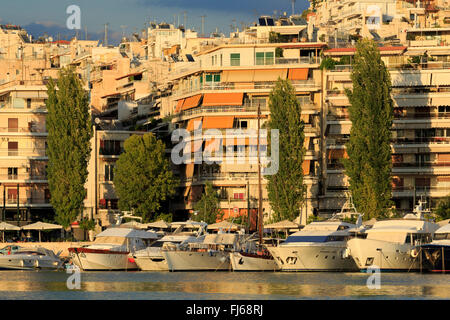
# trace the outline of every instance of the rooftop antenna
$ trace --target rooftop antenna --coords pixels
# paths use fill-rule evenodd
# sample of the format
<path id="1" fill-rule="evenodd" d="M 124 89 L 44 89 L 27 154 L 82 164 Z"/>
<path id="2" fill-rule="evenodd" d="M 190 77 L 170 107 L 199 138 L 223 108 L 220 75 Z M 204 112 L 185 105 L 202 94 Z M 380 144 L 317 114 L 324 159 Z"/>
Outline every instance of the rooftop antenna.
<path id="1" fill-rule="evenodd" d="M 120 26 L 122 29 L 122 38 L 125 38 L 125 31 L 127 27 L 126 25 L 122 25 Z"/>
<path id="2" fill-rule="evenodd" d="M 183 15 L 184 23 L 185 30 L 187 30 L 187 11 L 183 11 Z"/>
<path id="3" fill-rule="evenodd" d="M 88 35 L 87 26 L 85 26 L 85 40 L 88 40 Z"/>
<path id="4" fill-rule="evenodd" d="M 292 15 L 294 15 L 295 8 L 295 4 L 296 0 L 291 0 L 292 6 Z"/>
<path id="5" fill-rule="evenodd" d="M 206 15 L 199 16 L 201 17 L 201 37 L 204 37 L 205 36 L 204 31 L 205 21 Z"/>
<path id="6" fill-rule="evenodd" d="M 108 27 L 109 23 L 105 23 L 107 24 L 104 24 L 105 29 L 104 40 L 104 46 L 107 47 L 108 45 Z"/>

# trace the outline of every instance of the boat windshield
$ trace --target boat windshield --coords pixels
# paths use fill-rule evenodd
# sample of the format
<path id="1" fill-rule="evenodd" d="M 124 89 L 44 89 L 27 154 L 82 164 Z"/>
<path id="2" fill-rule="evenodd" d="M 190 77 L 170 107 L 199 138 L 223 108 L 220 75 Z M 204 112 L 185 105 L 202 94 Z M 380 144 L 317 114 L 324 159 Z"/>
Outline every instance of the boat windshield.
<path id="1" fill-rule="evenodd" d="M 314 242 L 318 243 L 323 242 L 344 241 L 347 239 L 347 236 L 333 235 L 328 235 L 330 236 L 324 235 L 320 235 L 322 236 L 289 236 L 284 243 L 303 242 Z"/>
<path id="2" fill-rule="evenodd" d="M 450 240 L 450 233 L 435 233 L 434 238 L 434 240 Z"/>
<path id="3" fill-rule="evenodd" d="M 407 244 L 416 245 L 420 244 L 427 243 L 431 242 L 431 234 L 425 233 L 408 233 L 406 237 L 405 243 Z"/>

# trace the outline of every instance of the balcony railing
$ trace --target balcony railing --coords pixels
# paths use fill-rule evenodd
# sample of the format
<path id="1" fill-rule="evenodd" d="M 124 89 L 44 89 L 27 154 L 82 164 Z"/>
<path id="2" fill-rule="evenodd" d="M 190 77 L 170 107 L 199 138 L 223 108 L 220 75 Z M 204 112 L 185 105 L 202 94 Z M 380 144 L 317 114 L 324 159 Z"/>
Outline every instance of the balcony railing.
<path id="1" fill-rule="evenodd" d="M 39 157 L 45 157 L 47 156 L 45 148 L 22 148 L 18 149 L 0 149 L 0 156 L 20 156 Z"/>
<path id="2" fill-rule="evenodd" d="M 11 197 L 12 198 L 7 198 L 5 199 L 5 203 L 9 205 L 18 205 L 16 204 L 23 205 L 33 205 L 50 204 L 50 199 L 41 197 L 33 197 L 21 198 L 19 199 Z M 0 205 L 2 205 L 5 198 L 1 197 L 0 200 Z"/>
<path id="3" fill-rule="evenodd" d="M 421 168 L 440 167 L 450 167 L 450 162 L 440 161 L 438 162 L 394 162 L 393 165 L 394 168 Z"/>
<path id="4" fill-rule="evenodd" d="M 115 156 L 113 155 L 119 156 L 122 152 L 123 154 L 124 149 L 122 148 L 100 148 L 99 153 L 100 155 L 111 156 Z"/>
<path id="5" fill-rule="evenodd" d="M 46 129 L 44 127 L 30 126 L 28 127 L 19 127 L 15 128 L 11 127 L 0 127 L 0 132 L 20 133 L 47 133 Z"/>
<path id="6" fill-rule="evenodd" d="M 41 175 L 20 174 L 19 174 L 0 174 L 0 180 L 44 180 L 46 181 L 47 180 L 47 176 L 43 174 Z"/>
<path id="7" fill-rule="evenodd" d="M 175 90 L 172 96 L 176 97 L 193 93 L 201 91 L 215 90 L 219 91 L 232 90 L 271 90 L 274 86 L 276 82 L 270 81 L 266 82 L 257 82 L 250 84 L 229 83 L 213 84 L 207 84 L 201 85 L 197 87 L 192 88 Z M 318 84 L 313 80 L 297 80 L 291 82 L 294 88 L 299 89 L 312 88 L 316 88 L 320 86 L 320 84 Z"/>
<path id="8" fill-rule="evenodd" d="M 437 144 L 450 144 L 450 138 L 448 137 L 429 137 L 427 138 L 417 138 L 413 139 L 403 138 L 399 138 L 392 140 L 393 144 L 426 144 L 430 143 Z"/>

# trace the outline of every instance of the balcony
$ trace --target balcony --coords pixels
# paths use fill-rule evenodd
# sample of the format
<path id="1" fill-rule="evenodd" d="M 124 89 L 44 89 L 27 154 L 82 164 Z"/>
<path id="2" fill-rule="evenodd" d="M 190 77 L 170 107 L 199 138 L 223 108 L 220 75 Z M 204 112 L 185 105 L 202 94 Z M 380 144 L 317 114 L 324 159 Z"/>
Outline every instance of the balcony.
<path id="1" fill-rule="evenodd" d="M 31 174 L 33 175 L 27 174 L 0 174 L 0 181 L 38 181 L 47 182 L 47 176 L 44 174 Z"/>
<path id="2" fill-rule="evenodd" d="M 234 83 L 207 84 L 205 84 L 194 88 L 180 89 L 173 92 L 173 97 L 178 97 L 186 95 L 190 95 L 196 93 L 200 93 L 200 91 L 220 91 L 233 90 L 250 92 L 254 92 L 263 90 L 268 92 L 274 88 L 275 82 L 271 81 L 266 82 L 256 82 L 248 84 Z M 317 84 L 315 80 L 298 80 L 296 81 L 291 81 L 293 87 L 297 90 L 316 90 L 320 88 L 320 83 Z"/>
<path id="3" fill-rule="evenodd" d="M 31 126 L 23 127 L 0 127 L 0 133 L 23 134 L 30 134 L 28 133 L 34 134 L 47 135 L 48 133 L 45 127 L 43 126 L 29 125 Z"/>
<path id="4" fill-rule="evenodd" d="M 16 156 L 23 157 L 47 157 L 45 148 L 22 148 L 18 149 L 0 149 L 0 157 L 18 157 Z"/>
<path id="5" fill-rule="evenodd" d="M 23 206 L 35 206 L 44 205 L 49 206 L 50 204 L 50 199 L 48 198 L 41 197 L 35 196 L 37 197 L 29 197 L 17 199 L 17 197 L 10 197 L 5 199 L 5 204 L 10 207 L 11 206 L 18 206 L 16 205 Z M 3 204 L 4 198 L 0 196 L 0 204 Z"/>
<path id="6" fill-rule="evenodd" d="M 423 138 L 417 138 L 413 139 L 405 138 L 399 138 L 392 140 L 392 143 L 396 145 L 404 145 L 425 144 L 450 144 L 450 138 L 448 137 L 425 137 Z"/>
<path id="7" fill-rule="evenodd" d="M 124 148 L 102 148 L 102 146 L 99 150 L 99 154 L 105 156 L 119 156 L 122 152 L 123 154 Z"/>

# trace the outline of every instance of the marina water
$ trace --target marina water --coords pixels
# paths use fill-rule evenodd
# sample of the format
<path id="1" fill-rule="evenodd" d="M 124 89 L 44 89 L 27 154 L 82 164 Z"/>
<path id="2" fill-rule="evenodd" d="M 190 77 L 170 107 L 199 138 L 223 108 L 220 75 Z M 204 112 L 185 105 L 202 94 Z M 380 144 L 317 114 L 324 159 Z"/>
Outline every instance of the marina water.
<path id="1" fill-rule="evenodd" d="M 275 300 L 322 299 L 450 299 L 450 274 L 410 273 L 380 273 L 380 289 L 370 289 L 367 284 L 370 274 L 355 272 L 346 273 L 318 272 L 293 273 L 283 272 L 174 272 L 80 272 L 80 290 L 67 288 L 67 279 L 72 275 L 59 271 L 0 271 L 0 299 L 33 300 L 107 299 L 150 300 Z"/>

